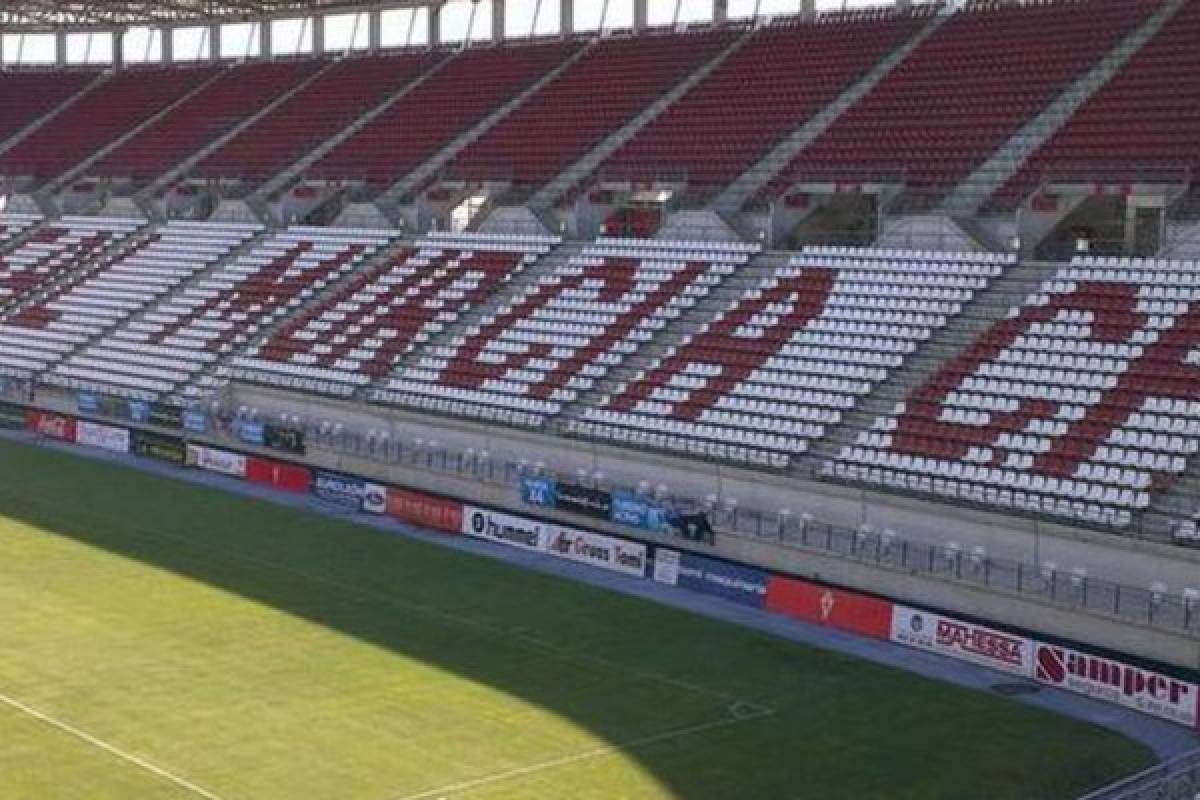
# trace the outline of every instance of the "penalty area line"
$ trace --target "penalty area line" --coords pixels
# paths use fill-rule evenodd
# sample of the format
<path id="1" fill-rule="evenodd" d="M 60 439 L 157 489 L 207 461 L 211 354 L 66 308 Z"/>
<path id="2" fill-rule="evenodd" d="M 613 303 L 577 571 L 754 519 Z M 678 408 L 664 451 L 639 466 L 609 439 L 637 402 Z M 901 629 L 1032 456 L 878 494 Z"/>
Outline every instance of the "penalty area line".
<path id="1" fill-rule="evenodd" d="M 16 710 L 126 762 L 208 800 L 222 800 L 217 795 L 169 771 L 135 755 L 126 752 L 88 733 L 4 694 L 0 694 L 0 703 Z"/>
<path id="2" fill-rule="evenodd" d="M 603 746 L 556 758 L 416 793 L 393 798 L 393 800 L 429 800 L 433 798 L 444 798 L 453 794 L 584 761 L 592 760 L 664 742 L 696 735 L 719 729 L 749 723 L 775 715 L 773 709 L 745 703 L 735 703 L 729 709 L 730 715 L 714 721 L 676 729 L 617 744 Z"/>

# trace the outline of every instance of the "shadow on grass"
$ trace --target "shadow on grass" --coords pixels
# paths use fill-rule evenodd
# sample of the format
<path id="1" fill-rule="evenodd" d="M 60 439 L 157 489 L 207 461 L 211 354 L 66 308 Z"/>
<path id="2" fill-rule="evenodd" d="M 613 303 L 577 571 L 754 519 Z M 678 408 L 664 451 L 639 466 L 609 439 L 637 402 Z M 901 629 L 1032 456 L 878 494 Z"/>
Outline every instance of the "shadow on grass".
<path id="1" fill-rule="evenodd" d="M 0 515 L 218 588 L 494 689 L 559 716 L 623 752 L 673 796 L 690 800 L 865 797 L 929 799 L 987 796 L 990 800 L 1069 798 L 1150 762 L 1145 749 L 1115 735 L 989 696 L 957 689 L 617 594 L 332 519 L 52 451 L 0 442 Z"/>

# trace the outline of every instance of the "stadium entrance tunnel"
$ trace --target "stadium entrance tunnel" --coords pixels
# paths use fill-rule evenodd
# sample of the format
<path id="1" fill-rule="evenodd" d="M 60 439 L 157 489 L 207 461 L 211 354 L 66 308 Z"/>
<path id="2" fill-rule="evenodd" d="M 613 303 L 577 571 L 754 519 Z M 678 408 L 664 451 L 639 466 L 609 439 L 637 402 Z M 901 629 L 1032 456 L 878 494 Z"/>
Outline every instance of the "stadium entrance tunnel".
<path id="1" fill-rule="evenodd" d="M 391 800 L 468 797 L 687 798 L 963 797 L 988 784 L 993 798 L 1069 798 L 1146 765 L 1150 754 L 1124 738 L 983 693 L 962 690 L 608 591 L 322 516 L 57 452 L 0 441 L 0 651 L 0 690 L 150 760 L 156 754 L 218 797 L 376 797 Z"/>

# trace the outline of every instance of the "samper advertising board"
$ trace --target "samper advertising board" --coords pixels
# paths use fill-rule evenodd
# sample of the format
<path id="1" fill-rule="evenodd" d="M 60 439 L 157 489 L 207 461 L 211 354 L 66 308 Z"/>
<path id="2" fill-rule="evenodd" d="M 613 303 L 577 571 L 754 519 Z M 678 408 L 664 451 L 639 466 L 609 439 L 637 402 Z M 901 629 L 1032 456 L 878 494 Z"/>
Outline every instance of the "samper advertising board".
<path id="1" fill-rule="evenodd" d="M 1200 690 L 1195 684 L 1110 659 L 1044 643 L 1037 642 L 1035 652 L 1035 677 L 1038 682 L 1071 691 L 1194 728 L 1198 725 Z"/>
<path id="2" fill-rule="evenodd" d="M 1033 677 L 1033 643 L 1030 639 L 944 616 L 901 606 L 894 606 L 892 614 L 891 641 L 897 643 L 1020 676 Z"/>

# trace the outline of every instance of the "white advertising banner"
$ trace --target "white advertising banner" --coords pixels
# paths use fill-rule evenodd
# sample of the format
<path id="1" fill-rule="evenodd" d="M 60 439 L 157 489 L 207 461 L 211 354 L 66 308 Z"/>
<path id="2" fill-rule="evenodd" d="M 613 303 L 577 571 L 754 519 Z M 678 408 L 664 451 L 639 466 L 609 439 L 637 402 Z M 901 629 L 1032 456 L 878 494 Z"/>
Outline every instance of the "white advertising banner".
<path id="1" fill-rule="evenodd" d="M 549 525 L 516 516 L 465 505 L 463 517 L 463 534 L 470 536 L 491 541 L 529 551 L 544 552 L 549 535 Z"/>
<path id="2" fill-rule="evenodd" d="M 363 506 L 363 510 L 368 513 L 377 514 L 383 514 L 387 513 L 387 488 L 378 484 L 368 483 L 365 484 L 362 498 Z"/>
<path id="3" fill-rule="evenodd" d="M 130 448 L 130 435 L 129 430 L 87 422 L 81 420 L 76 423 L 76 442 L 81 445 L 91 446 L 118 453 L 128 453 Z"/>
<path id="4" fill-rule="evenodd" d="M 188 464 L 197 468 L 226 475 L 242 478 L 246 477 L 246 457 L 241 455 L 217 449 L 193 445 L 188 445 Z"/>
<path id="5" fill-rule="evenodd" d="M 1196 685 L 1151 671 L 1106 658 L 1080 652 L 1068 648 L 1037 642 L 1035 656 L 1036 665 L 1035 678 L 1040 683 L 1074 692 L 1194 728 L 1197 726 L 1200 691 Z"/>
<path id="6" fill-rule="evenodd" d="M 892 613 L 891 640 L 897 643 L 1024 677 L 1033 677 L 1033 643 L 1030 639 L 983 626 L 932 613 L 895 605 Z"/>
<path id="7" fill-rule="evenodd" d="M 647 548 L 643 545 L 604 535 L 554 525 L 546 546 L 547 552 L 565 559 L 640 578 L 645 576 L 647 565 Z"/>
<path id="8" fill-rule="evenodd" d="M 680 552 L 660 547 L 655 550 L 654 561 L 654 571 L 653 578 L 657 582 L 674 586 L 678 584 L 681 558 L 680 560 Z"/>

